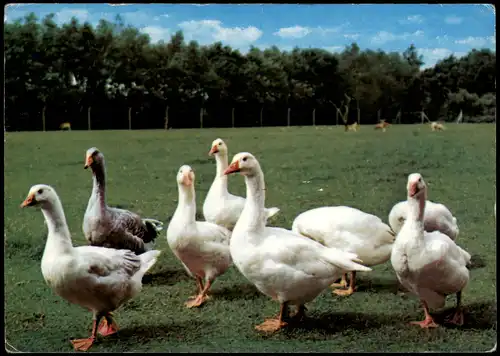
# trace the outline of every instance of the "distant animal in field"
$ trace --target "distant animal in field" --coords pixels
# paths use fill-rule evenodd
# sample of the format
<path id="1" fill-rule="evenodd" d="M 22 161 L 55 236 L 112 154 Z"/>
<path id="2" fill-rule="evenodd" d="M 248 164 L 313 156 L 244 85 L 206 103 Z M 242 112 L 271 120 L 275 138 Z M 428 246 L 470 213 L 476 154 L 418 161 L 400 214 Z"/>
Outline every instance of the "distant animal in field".
<path id="1" fill-rule="evenodd" d="M 345 132 L 352 131 L 356 132 L 357 131 L 359 126 L 357 122 L 354 123 L 350 125 L 345 125 Z"/>
<path id="2" fill-rule="evenodd" d="M 374 129 L 376 130 L 381 129 L 383 133 L 384 132 L 387 130 L 385 129 L 391 125 L 385 121 L 382 120 L 382 121 L 375 125 Z"/>
<path id="3" fill-rule="evenodd" d="M 431 130 L 434 131 L 441 131 L 445 130 L 445 128 L 443 124 L 436 122 L 432 122 L 431 125 Z"/>
<path id="4" fill-rule="evenodd" d="M 71 131 L 71 124 L 68 122 L 64 122 L 60 124 L 60 129 L 64 131 Z"/>

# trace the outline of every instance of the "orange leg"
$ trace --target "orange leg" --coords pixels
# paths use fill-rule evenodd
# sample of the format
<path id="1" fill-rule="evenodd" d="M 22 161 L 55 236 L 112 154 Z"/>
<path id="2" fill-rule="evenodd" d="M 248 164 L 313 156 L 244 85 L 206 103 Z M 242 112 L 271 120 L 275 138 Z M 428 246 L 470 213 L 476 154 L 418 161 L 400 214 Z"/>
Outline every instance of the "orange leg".
<path id="1" fill-rule="evenodd" d="M 341 279 L 340 283 L 334 283 L 329 286 L 333 288 L 336 287 L 346 288 L 347 286 L 347 273 L 346 273 L 342 275 L 342 279 Z"/>
<path id="2" fill-rule="evenodd" d="M 198 294 L 194 295 L 195 296 L 190 296 L 189 299 L 194 299 L 200 294 L 201 294 L 204 288 L 202 278 L 198 276 L 196 276 L 195 279 L 196 279 L 197 291 Z"/>
<path id="3" fill-rule="evenodd" d="M 457 294 L 457 304 L 453 316 L 446 318 L 446 320 L 445 321 L 451 324 L 457 325 L 459 326 L 463 325 L 464 321 L 464 316 L 463 311 L 461 305 L 461 296 L 462 292 L 460 290 Z"/>
<path id="4" fill-rule="evenodd" d="M 349 286 L 347 290 L 339 289 L 337 289 L 333 290 L 333 293 L 337 295 L 344 296 L 348 296 L 354 293 L 355 289 L 355 278 L 356 272 L 352 270 L 351 275 Z"/>
<path id="5" fill-rule="evenodd" d="M 99 325 L 98 329 L 98 333 L 103 336 L 106 336 L 111 335 L 117 332 L 119 328 L 117 324 L 114 320 L 111 313 L 107 313 L 102 320 L 102 321 Z"/>
<path id="6" fill-rule="evenodd" d="M 426 302 L 422 300 L 423 308 L 424 308 L 425 318 L 424 320 L 419 322 L 416 321 L 414 322 L 409 323 L 413 325 L 418 325 L 422 328 L 434 328 L 439 326 L 435 323 L 432 317 L 429 313 L 428 307 Z"/>
<path id="7" fill-rule="evenodd" d="M 211 287 L 212 281 L 208 280 L 205 286 L 195 298 L 187 301 L 185 304 L 187 308 L 197 307 L 201 306 L 209 297 L 207 293 L 210 287 Z M 201 283 L 201 279 L 200 277 L 200 281 Z"/>
<path id="8" fill-rule="evenodd" d="M 279 317 L 275 318 L 266 319 L 263 323 L 256 326 L 255 327 L 256 330 L 267 332 L 275 332 L 289 324 L 287 324 L 284 320 L 284 319 L 288 317 L 288 302 L 281 303 Z"/>
<path id="9" fill-rule="evenodd" d="M 103 316 L 99 314 L 96 316 L 94 316 L 92 332 L 90 337 L 85 339 L 77 339 L 71 340 L 71 342 L 73 346 L 75 351 L 87 351 L 93 344 L 97 337 L 97 327 L 98 323 L 102 317 Z"/>

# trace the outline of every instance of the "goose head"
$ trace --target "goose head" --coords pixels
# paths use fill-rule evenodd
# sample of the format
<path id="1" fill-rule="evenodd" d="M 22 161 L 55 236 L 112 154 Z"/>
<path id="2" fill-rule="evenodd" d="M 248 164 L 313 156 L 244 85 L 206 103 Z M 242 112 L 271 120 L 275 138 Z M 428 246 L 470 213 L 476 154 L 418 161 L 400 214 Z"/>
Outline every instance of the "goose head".
<path id="1" fill-rule="evenodd" d="M 260 167 L 258 162 L 256 158 L 250 153 L 246 152 L 237 153 L 233 158 L 231 163 L 228 167 L 224 172 L 225 175 L 238 172 L 245 176 L 253 176 L 258 171 Z"/>
<path id="2" fill-rule="evenodd" d="M 56 194 L 53 188 L 47 185 L 43 184 L 39 184 L 31 187 L 25 200 L 19 205 L 23 208 L 25 207 L 42 206 L 42 207 L 48 203 L 52 202 L 55 198 Z"/>
<path id="3" fill-rule="evenodd" d="M 212 146 L 209 152 L 209 156 L 218 155 L 216 154 L 223 155 L 227 155 L 228 150 L 226 145 L 224 141 L 222 139 L 218 138 L 212 142 Z"/>
<path id="4" fill-rule="evenodd" d="M 193 169 L 188 165 L 184 165 L 180 167 L 180 168 L 177 175 L 177 182 L 180 186 L 187 187 L 191 187 L 193 184 L 195 179 L 195 175 Z"/>
<path id="5" fill-rule="evenodd" d="M 95 147 L 91 147 L 93 148 L 89 148 L 86 152 L 86 156 L 84 169 L 86 169 L 90 167 L 93 168 L 97 166 L 98 165 L 102 165 L 102 164 L 104 160 L 104 155 Z"/>
<path id="6" fill-rule="evenodd" d="M 427 188 L 427 186 L 421 174 L 419 173 L 413 173 L 408 176 L 407 190 L 409 198 L 420 199 L 423 197 L 425 199 Z"/>

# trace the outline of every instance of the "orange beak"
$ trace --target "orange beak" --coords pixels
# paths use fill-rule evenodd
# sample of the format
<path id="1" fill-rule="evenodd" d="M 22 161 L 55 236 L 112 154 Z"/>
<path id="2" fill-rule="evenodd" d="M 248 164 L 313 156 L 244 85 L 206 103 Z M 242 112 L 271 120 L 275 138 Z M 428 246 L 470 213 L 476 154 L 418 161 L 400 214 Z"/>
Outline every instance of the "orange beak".
<path id="1" fill-rule="evenodd" d="M 93 159 L 92 156 L 87 156 L 86 158 L 86 162 L 84 168 L 85 169 L 89 168 L 92 164 L 93 163 Z"/>
<path id="2" fill-rule="evenodd" d="M 227 175 L 232 173 L 239 172 L 240 171 L 239 162 L 240 161 L 235 161 L 224 171 L 224 175 Z"/>
<path id="3" fill-rule="evenodd" d="M 188 173 L 184 173 L 183 177 L 182 184 L 189 187 L 190 186 L 193 184 L 193 180 L 190 174 Z"/>
<path id="4" fill-rule="evenodd" d="M 25 200 L 21 203 L 20 207 L 22 208 L 34 205 L 36 202 L 35 197 L 34 199 L 34 194 L 29 194 Z"/>
<path id="5" fill-rule="evenodd" d="M 208 154 L 210 155 L 208 156 L 212 156 L 212 155 L 219 152 L 217 145 L 214 145 L 211 149 Z"/>

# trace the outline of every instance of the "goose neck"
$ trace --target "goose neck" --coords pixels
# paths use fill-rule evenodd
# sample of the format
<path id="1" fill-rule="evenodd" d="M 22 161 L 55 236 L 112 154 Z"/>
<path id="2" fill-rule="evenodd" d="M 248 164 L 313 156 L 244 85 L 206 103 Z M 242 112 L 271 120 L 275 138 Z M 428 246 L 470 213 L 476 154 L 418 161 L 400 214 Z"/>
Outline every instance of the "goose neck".
<path id="1" fill-rule="evenodd" d="M 100 164 L 92 167 L 93 181 L 92 199 L 97 203 L 102 213 L 104 211 L 106 204 L 105 178 L 105 171 L 104 164 Z"/>
<path id="2" fill-rule="evenodd" d="M 244 208 L 238 221 L 237 225 L 243 225 L 246 231 L 257 231 L 262 230 L 265 226 L 265 183 L 263 174 L 259 167 L 259 170 L 253 175 L 249 175 L 245 176 L 246 190 L 246 199 Z"/>
<path id="3" fill-rule="evenodd" d="M 405 225 L 411 226 L 423 232 L 424 226 L 423 220 L 426 200 L 425 194 L 422 194 L 417 197 L 408 197 L 408 203 L 407 218 L 405 222 Z"/>
<path id="4" fill-rule="evenodd" d="M 69 230 L 61 203 L 59 199 L 44 204 L 41 209 L 48 227 L 48 236 L 45 251 L 61 253 L 69 253 L 72 248 L 72 244 Z"/>
<path id="5" fill-rule="evenodd" d="M 188 187 L 181 185 L 178 186 L 179 192 L 178 206 L 176 210 L 176 215 L 180 215 L 190 222 L 196 222 L 196 204 L 195 200 L 196 198 L 195 193 L 194 186 L 192 185 Z"/>

